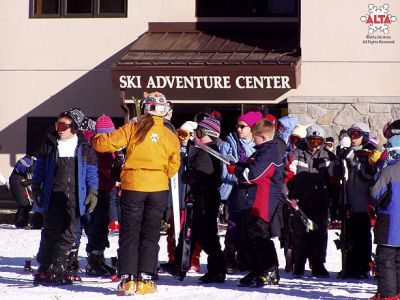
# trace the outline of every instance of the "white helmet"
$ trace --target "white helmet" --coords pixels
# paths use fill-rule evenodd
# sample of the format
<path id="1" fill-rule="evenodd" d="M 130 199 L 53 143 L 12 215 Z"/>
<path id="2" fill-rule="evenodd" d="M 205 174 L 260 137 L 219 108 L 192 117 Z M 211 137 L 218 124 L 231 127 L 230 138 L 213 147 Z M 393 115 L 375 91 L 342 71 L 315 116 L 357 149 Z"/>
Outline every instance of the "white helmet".
<path id="1" fill-rule="evenodd" d="M 170 106 L 166 99 L 166 97 L 162 94 L 158 92 L 154 92 L 150 93 L 144 92 L 144 97 L 143 101 L 144 111 L 145 115 L 147 113 L 153 115 L 163 117 L 169 112 L 170 108 Z"/>

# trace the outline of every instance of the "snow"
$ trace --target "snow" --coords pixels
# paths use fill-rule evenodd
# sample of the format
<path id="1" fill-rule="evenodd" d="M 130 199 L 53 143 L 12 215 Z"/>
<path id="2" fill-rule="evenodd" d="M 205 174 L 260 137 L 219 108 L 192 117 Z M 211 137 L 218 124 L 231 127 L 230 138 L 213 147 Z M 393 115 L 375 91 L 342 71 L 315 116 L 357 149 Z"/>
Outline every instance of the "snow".
<path id="1" fill-rule="evenodd" d="M 283 271 L 284 261 L 283 251 L 276 242 L 280 264 L 281 279 L 279 287 L 252 288 L 236 287 L 237 279 L 246 274 L 228 275 L 226 282 L 222 284 L 202 285 L 197 282 L 201 274 L 189 274 L 185 280 L 181 282 L 166 274 L 160 274 L 160 278 L 157 282 L 158 292 L 154 294 L 144 295 L 136 295 L 135 298 L 144 299 L 194 299 L 198 300 L 229 299 L 275 299 L 279 300 L 296 299 L 367 299 L 376 291 L 376 280 L 370 279 L 361 281 L 353 280 L 342 280 L 336 279 L 336 274 L 341 268 L 341 258 L 340 253 L 336 248 L 333 241 L 336 237 L 336 231 L 329 231 L 328 252 L 326 267 L 331 273 L 331 279 L 316 279 L 311 277 L 309 269 L 307 269 L 305 278 L 295 279 Z M 20 279 L 28 279 L 33 277 L 22 273 L 25 260 L 31 259 L 33 267 L 37 266 L 34 256 L 37 251 L 40 239 L 40 231 L 16 229 L 11 225 L 2 224 L 0 228 L 1 245 L 0 250 L 0 299 L 5 300 L 23 299 L 40 300 L 82 299 L 87 300 L 117 299 L 116 290 L 117 283 L 105 283 L 82 285 L 45 286 L 35 286 L 20 281 Z M 108 259 L 116 254 L 118 243 L 118 236 L 110 236 L 111 247 L 104 253 Z M 166 236 L 162 236 L 160 242 L 160 261 L 165 261 L 167 257 Z M 86 266 L 86 254 L 84 250 L 87 239 L 83 235 L 80 251 L 80 259 L 81 267 Z M 202 275 L 206 269 L 206 256 L 203 251 L 201 255 Z M 223 245 L 223 236 L 220 241 Z"/>

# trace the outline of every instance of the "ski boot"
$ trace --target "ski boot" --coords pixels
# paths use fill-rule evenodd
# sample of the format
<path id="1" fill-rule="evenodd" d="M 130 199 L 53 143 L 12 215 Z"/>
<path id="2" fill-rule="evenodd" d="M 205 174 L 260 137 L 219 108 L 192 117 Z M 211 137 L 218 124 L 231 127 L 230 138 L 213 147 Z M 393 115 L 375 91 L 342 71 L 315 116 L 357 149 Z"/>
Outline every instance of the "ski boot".
<path id="1" fill-rule="evenodd" d="M 256 287 L 266 285 L 279 285 L 280 277 L 279 270 L 276 266 L 273 271 L 270 271 L 263 274 L 257 278 L 255 280 L 255 285 Z"/>
<path id="2" fill-rule="evenodd" d="M 121 280 L 117 288 L 117 294 L 120 295 L 125 295 L 129 296 L 130 295 L 134 295 L 136 291 L 136 278 L 132 275 L 123 275 Z"/>
<path id="3" fill-rule="evenodd" d="M 243 287 L 251 286 L 251 285 L 253 281 L 258 275 L 258 273 L 254 271 L 251 271 L 251 272 L 239 280 L 237 285 L 240 286 L 245 286 Z"/>
<path id="4" fill-rule="evenodd" d="M 180 281 L 183 281 L 186 276 L 186 272 L 184 272 L 180 271 L 178 267 L 175 264 L 171 263 L 163 263 L 161 264 L 160 265 L 160 269 L 168 273 L 174 277 L 176 279 Z"/>
<path id="5" fill-rule="evenodd" d="M 199 281 L 202 283 L 223 283 L 225 282 L 226 274 L 224 273 L 206 272 L 203 276 L 199 278 Z"/>
<path id="6" fill-rule="evenodd" d="M 329 272 L 328 272 L 323 264 L 313 265 L 312 268 L 312 277 L 321 278 L 328 278 L 330 277 Z"/>
<path id="7" fill-rule="evenodd" d="M 55 263 L 50 266 L 47 273 L 48 274 L 47 279 L 48 282 L 54 283 L 67 284 L 71 284 L 73 281 L 71 276 L 71 272 L 66 268 L 66 258 L 64 257 L 58 257 Z"/>
<path id="8" fill-rule="evenodd" d="M 39 267 L 37 272 L 33 275 L 34 279 L 34 283 L 39 283 L 39 284 L 47 281 L 48 276 L 47 272 L 48 272 L 49 267 L 50 266 L 41 264 Z"/>
<path id="9" fill-rule="evenodd" d="M 87 259 L 88 263 L 86 267 L 86 273 L 91 276 L 97 276 L 114 275 L 116 274 L 116 270 L 113 266 L 107 265 L 104 257 L 103 251 L 98 250 L 94 250 L 88 254 L 88 258 Z"/>
<path id="10" fill-rule="evenodd" d="M 157 292 L 157 286 L 152 279 L 152 277 L 150 274 L 141 272 L 143 273 L 140 273 L 139 280 L 138 280 L 136 293 L 139 294 L 146 294 L 153 293 Z"/>
<path id="11" fill-rule="evenodd" d="M 304 277 L 305 267 L 304 265 L 296 264 L 294 266 L 293 274 L 292 272 L 294 278 L 300 278 Z"/>

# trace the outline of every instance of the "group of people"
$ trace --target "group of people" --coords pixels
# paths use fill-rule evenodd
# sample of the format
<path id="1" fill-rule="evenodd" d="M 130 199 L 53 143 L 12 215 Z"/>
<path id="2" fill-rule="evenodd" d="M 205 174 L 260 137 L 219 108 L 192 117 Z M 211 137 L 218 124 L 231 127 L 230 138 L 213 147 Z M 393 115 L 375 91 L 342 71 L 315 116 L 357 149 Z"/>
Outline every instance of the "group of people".
<path id="1" fill-rule="evenodd" d="M 34 280 L 60 282 L 78 280 L 75 266 L 82 228 L 85 227 L 88 238 L 88 274 L 109 274 L 121 279 L 117 289 L 118 294 L 128 295 L 157 292 L 155 277 L 159 273 L 158 262 L 160 228 L 170 197 L 169 179 L 179 171 L 180 184 L 181 215 L 169 217 L 172 229 L 173 218 L 184 218 L 185 199 L 193 202 L 193 214 L 190 255 L 196 266 L 201 250 L 208 254 L 207 271 L 199 280 L 203 283 L 224 283 L 227 272 L 248 271 L 247 275 L 239 280 L 239 285 L 253 287 L 278 284 L 280 279 L 277 253 L 272 238 L 279 237 L 285 250 L 286 262 L 285 270 L 297 277 L 304 277 L 307 258 L 313 277 L 330 277 L 325 267 L 329 221 L 339 219 L 346 224 L 341 242 L 347 245 L 346 256 L 340 278 L 368 278 L 372 255 L 371 217 L 376 215 L 375 232 L 378 291 L 372 299 L 395 299 L 400 292 L 396 271 L 400 269 L 400 237 L 395 228 L 400 200 L 398 193 L 400 140 L 400 120 L 387 125 L 384 133 L 389 143 L 382 150 L 370 135 L 370 127 L 365 123 L 357 122 L 340 134 L 338 148 L 334 149 L 334 139 L 325 137 L 323 128 L 314 124 L 306 126 L 299 124 L 296 118 L 288 116 L 279 119 L 269 114 L 265 116 L 259 111 L 248 111 L 237 119 L 236 131 L 229 134 L 224 142 L 220 137 L 221 129 L 219 116 L 199 113 L 193 121 L 186 121 L 177 131 L 171 123 L 172 105 L 160 92 L 144 93 L 142 112 L 133 120 L 116 130 L 109 116 L 100 116 L 93 125 L 79 109 L 71 109 L 59 115 L 54 132 L 50 134 L 37 155 L 32 177 L 32 199 L 35 211 L 43 213 L 44 221 L 38 255 L 39 268 Z M 125 155 L 120 178 L 122 195 L 120 201 L 121 208 L 118 257 L 118 266 L 114 268 L 105 262 L 104 250 L 108 245 L 108 231 L 110 202 L 116 183 L 110 167 L 122 148 Z M 159 266 L 181 281 L 186 277 L 186 270 L 182 270 L 183 236 L 177 237 L 169 230 L 168 245 L 169 261 Z M 303 212 L 317 225 L 315 230 L 308 230 L 285 203 L 284 198 L 295 199 Z M 221 202 L 227 205 L 228 225 L 224 248 L 220 244 L 217 223 Z M 198 145 L 205 145 L 225 158 L 225 163 Z"/>

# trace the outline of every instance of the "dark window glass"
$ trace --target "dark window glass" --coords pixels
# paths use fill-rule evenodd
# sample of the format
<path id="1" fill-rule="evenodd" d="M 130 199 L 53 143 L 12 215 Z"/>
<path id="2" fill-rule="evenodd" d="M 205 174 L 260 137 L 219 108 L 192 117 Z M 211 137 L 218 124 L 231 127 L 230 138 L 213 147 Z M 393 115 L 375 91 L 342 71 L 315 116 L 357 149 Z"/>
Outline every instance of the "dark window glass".
<path id="1" fill-rule="evenodd" d="M 66 5 L 67 11 L 66 9 L 67 14 L 92 14 L 92 0 L 67 0 L 67 7 Z"/>
<path id="2" fill-rule="evenodd" d="M 99 0 L 99 13 L 124 13 L 126 12 L 125 3 L 127 1 L 123 0 Z"/>
<path id="3" fill-rule="evenodd" d="M 298 0 L 197 0 L 197 16 L 200 17 L 281 17 L 294 17 L 298 15 Z"/>
<path id="4" fill-rule="evenodd" d="M 47 14 L 58 14 L 60 13 L 59 6 L 59 0 L 36 0 L 34 3 L 34 14 L 38 16 L 44 15 Z"/>

